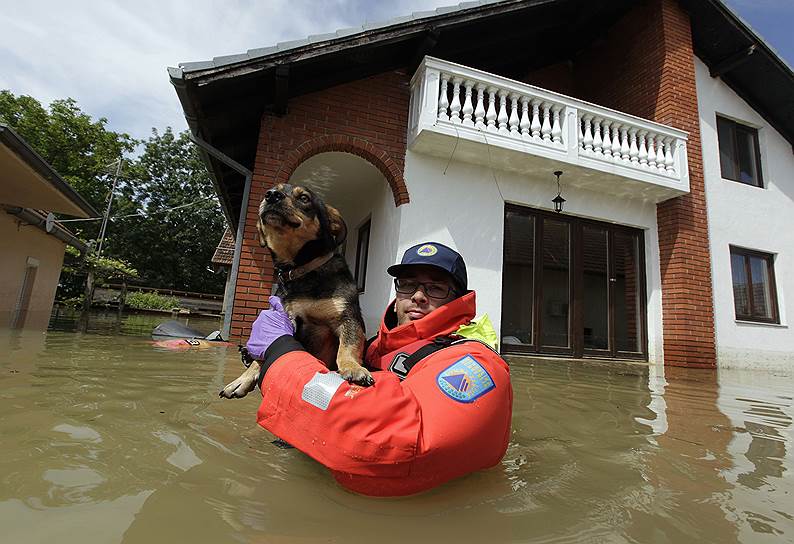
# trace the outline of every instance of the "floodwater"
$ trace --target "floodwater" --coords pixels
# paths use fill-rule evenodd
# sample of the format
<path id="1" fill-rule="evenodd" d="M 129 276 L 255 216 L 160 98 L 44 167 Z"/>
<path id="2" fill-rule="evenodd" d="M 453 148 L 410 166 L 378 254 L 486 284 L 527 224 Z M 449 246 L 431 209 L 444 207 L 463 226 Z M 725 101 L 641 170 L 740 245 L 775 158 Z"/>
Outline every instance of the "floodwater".
<path id="1" fill-rule="evenodd" d="M 401 499 L 370 499 L 341 489 L 323 467 L 296 450 L 279 449 L 255 422 L 258 393 L 237 401 L 218 399 L 217 390 L 240 372 L 239 360 L 234 347 L 175 352 L 158 349 L 145 337 L 51 331 L 47 333 L 1 331 L 0 344 L 0 541 L 20 543 L 132 543 L 495 542 L 775 542 L 794 541 L 794 495 L 792 427 L 794 380 L 790 375 L 750 372 L 667 371 L 665 378 L 654 376 L 642 365 L 568 363 L 560 361 L 511 360 L 515 401 L 511 445 L 501 465 L 454 481 L 427 493 Z"/>

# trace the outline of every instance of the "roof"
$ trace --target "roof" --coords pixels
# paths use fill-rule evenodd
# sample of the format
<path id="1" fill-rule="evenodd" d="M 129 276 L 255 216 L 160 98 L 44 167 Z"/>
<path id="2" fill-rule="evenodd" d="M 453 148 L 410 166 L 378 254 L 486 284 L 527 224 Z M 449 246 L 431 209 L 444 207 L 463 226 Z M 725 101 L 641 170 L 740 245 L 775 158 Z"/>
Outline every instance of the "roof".
<path id="1" fill-rule="evenodd" d="M 227 226 L 220 240 L 211 260 L 212 264 L 227 266 L 231 266 L 233 260 L 235 245 L 235 241 L 232 230 L 231 228 Z"/>
<path id="2" fill-rule="evenodd" d="M 679 0 L 691 17 L 694 53 L 705 62 L 713 76 L 718 76 L 738 95 L 745 101 L 794 146 L 794 71 L 753 29 L 720 0 Z"/>
<path id="3" fill-rule="evenodd" d="M 480 0 L 341 30 L 205 61 L 184 63 L 168 70 L 192 132 L 252 171 L 263 112 L 284 113 L 289 98 L 391 70 L 402 69 L 412 73 L 426 54 L 519 79 L 531 70 L 573 58 L 637 3 L 631 0 L 596 2 L 589 0 Z M 711 69 L 720 68 L 720 77 L 794 145 L 794 77 L 792 69 L 720 0 L 679 0 L 691 16 L 695 52 Z M 204 153 L 203 157 L 215 179 L 225 214 L 235 228 L 244 186 L 244 176 Z M 753 53 L 742 55 L 753 45 Z"/>
<path id="4" fill-rule="evenodd" d="M 50 211 L 83 218 L 100 216 L 100 214 L 80 195 L 23 139 L 10 126 L 0 123 L 0 204 Z"/>
<path id="5" fill-rule="evenodd" d="M 588 2 L 583 9 L 584 0 L 485 0 L 414 14 L 384 22 L 317 36 L 198 63 L 186 63 L 168 70 L 191 132 L 248 169 L 253 170 L 261 119 L 264 112 L 284 113 L 288 99 L 332 86 L 395 70 L 404 70 L 409 78 L 424 56 L 429 54 L 514 78 L 523 77 L 529 70 L 568 59 L 614 22 L 633 4 L 634 0 L 611 0 L 607 2 Z M 202 155 L 219 189 L 219 200 L 232 227 L 236 228 L 246 177 L 203 151 Z M 510 50 L 511 55 L 493 54 Z"/>
<path id="6" fill-rule="evenodd" d="M 431 11 L 421 11 L 375 23 L 366 23 L 360 26 L 341 29 L 331 33 L 312 35 L 302 39 L 280 42 L 272 46 L 247 50 L 245 53 L 221 56 L 205 61 L 179 63 L 179 68 L 168 68 L 173 77 L 180 73 L 182 77 L 193 72 L 200 72 L 242 64 L 252 61 L 274 57 L 287 52 L 292 53 L 297 49 L 319 44 L 326 46 L 331 42 L 373 32 L 395 26 L 411 23 L 421 23 L 425 21 L 434 19 L 442 15 L 453 14 L 489 5 L 503 2 L 503 0 L 481 0 L 461 3 L 455 6 L 441 7 Z"/>

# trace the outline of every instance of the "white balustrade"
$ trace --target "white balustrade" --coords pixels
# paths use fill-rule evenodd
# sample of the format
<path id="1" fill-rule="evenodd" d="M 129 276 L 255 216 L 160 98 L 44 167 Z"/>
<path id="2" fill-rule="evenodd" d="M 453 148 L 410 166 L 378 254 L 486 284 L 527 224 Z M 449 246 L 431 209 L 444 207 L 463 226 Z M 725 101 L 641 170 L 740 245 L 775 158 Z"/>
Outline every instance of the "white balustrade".
<path id="1" fill-rule="evenodd" d="M 412 82 L 409 141 L 424 129 L 444 130 L 447 125 L 456 138 L 465 138 L 528 153 L 538 153 L 551 158 L 629 177 L 635 172 L 668 178 L 669 182 L 682 181 L 688 190 L 688 166 L 686 160 L 686 132 L 509 79 L 426 56 Z M 481 133 L 493 133 L 486 137 Z"/>

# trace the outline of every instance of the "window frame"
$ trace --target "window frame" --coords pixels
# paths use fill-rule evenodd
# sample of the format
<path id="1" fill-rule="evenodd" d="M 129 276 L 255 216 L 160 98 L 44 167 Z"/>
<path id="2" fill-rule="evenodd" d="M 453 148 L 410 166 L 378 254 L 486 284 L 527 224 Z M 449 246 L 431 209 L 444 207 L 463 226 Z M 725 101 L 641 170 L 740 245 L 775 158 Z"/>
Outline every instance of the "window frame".
<path id="1" fill-rule="evenodd" d="M 716 114 L 717 128 L 718 151 L 720 166 L 720 172 L 722 179 L 737 182 L 749 186 L 763 189 L 765 188 L 763 176 L 762 161 L 760 146 L 760 137 L 758 128 L 737 121 L 722 115 Z M 733 167 L 736 172 L 740 172 L 739 161 L 739 150 L 737 136 L 737 131 L 743 131 L 752 136 L 754 143 L 753 148 L 757 178 L 756 183 L 750 183 L 729 176 L 723 171 L 722 160 L 722 143 L 720 137 L 720 123 L 724 123 L 731 128 L 731 158 L 733 162 Z"/>
<path id="2" fill-rule="evenodd" d="M 369 250 L 369 244 L 371 233 L 371 217 L 368 217 L 357 229 L 357 243 L 355 262 L 355 272 L 354 277 L 357 287 L 359 293 L 363 293 L 365 289 Z M 363 262 L 362 268 L 362 234 L 366 231 L 366 247 L 364 247 Z"/>
<path id="3" fill-rule="evenodd" d="M 731 245 L 729 246 L 730 256 L 737 255 L 743 257 L 745 276 L 747 280 L 745 287 L 748 303 L 749 315 L 739 314 L 736 302 L 733 273 L 733 267 L 731 262 L 731 283 L 734 302 L 734 313 L 736 321 L 741 321 L 774 324 L 780 324 L 780 318 L 774 266 L 775 254 L 750 249 Z M 754 301 L 752 296 L 751 287 L 753 283 L 753 279 L 750 261 L 750 257 L 755 257 L 767 261 L 768 276 L 765 280 L 769 282 L 770 301 L 772 317 L 754 315 Z"/>

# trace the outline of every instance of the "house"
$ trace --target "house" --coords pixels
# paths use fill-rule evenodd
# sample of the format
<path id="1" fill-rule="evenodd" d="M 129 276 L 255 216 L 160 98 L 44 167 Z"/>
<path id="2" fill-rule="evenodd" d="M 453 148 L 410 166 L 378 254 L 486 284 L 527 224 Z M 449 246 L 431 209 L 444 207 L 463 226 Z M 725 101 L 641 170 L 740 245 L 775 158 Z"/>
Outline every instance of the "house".
<path id="1" fill-rule="evenodd" d="M 85 252 L 88 248 L 50 214 L 54 212 L 80 218 L 95 217 L 100 214 L 75 191 L 18 135 L 8 126 L 0 123 L 0 254 L 2 261 L 0 268 L 0 328 L 45 329 L 48 325 L 67 243 Z"/>
<path id="2" fill-rule="evenodd" d="M 206 61 L 185 63 L 168 70 L 192 133 L 217 184 L 224 213 L 237 234 L 231 274 L 235 292 L 227 331 L 244 338 L 271 290 L 272 266 L 255 233 L 258 205 L 270 185 L 286 181 L 311 185 L 344 214 L 350 231 L 344 252 L 358 280 L 367 329 L 372 332 L 394 290 L 384 269 L 416 242 L 432 239 L 456 248 L 465 256 L 480 312 L 488 313 L 499 332 L 504 353 L 645 360 L 656 365 L 713 368 L 719 366 L 782 367 L 794 360 L 794 332 L 787 325 L 794 290 L 794 182 L 789 173 L 794 170 L 794 73 L 768 46 L 719 0 L 658 0 L 597 2 L 573 0 L 471 2 Z"/>

